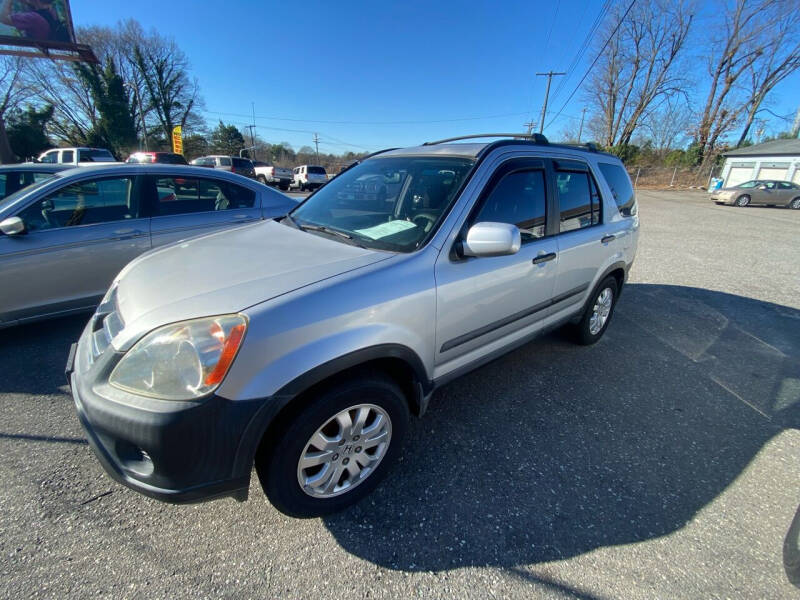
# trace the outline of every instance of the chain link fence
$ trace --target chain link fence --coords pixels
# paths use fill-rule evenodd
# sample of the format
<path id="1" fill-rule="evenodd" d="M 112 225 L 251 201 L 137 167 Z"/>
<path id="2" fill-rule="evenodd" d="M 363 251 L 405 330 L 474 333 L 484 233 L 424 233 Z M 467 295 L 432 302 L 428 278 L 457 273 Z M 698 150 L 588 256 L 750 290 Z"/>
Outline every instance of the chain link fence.
<path id="1" fill-rule="evenodd" d="M 712 178 L 719 175 L 723 169 L 719 166 L 685 168 L 681 167 L 666 167 L 628 166 L 627 169 L 635 188 L 648 189 L 707 189 Z"/>

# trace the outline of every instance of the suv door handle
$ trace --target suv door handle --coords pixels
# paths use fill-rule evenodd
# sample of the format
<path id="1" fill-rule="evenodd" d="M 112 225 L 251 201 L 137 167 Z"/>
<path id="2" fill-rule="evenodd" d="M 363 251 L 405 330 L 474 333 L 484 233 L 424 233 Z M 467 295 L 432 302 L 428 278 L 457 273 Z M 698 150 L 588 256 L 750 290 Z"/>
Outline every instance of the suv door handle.
<path id="1" fill-rule="evenodd" d="M 550 261 L 555 259 L 557 255 L 551 252 L 552 253 L 541 254 L 531 260 L 533 264 L 538 264 Z"/>
<path id="2" fill-rule="evenodd" d="M 616 235 L 614 234 L 610 234 L 605 236 L 600 240 L 603 244 L 610 242 L 616 239 Z"/>

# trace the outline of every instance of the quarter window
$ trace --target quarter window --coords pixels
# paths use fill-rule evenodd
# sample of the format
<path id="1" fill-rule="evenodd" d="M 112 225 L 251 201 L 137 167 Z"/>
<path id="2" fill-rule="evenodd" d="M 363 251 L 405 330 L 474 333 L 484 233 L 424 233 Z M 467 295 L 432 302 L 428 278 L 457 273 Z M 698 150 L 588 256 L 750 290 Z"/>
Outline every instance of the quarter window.
<path id="1" fill-rule="evenodd" d="M 81 225 L 95 224 L 135 218 L 139 217 L 139 201 L 132 192 L 133 186 L 133 179 L 126 177 L 84 181 L 68 185 L 27 207 L 17 215 L 24 221 L 27 230 L 32 231 Z"/>
<path id="2" fill-rule="evenodd" d="M 627 173 L 621 165 L 600 162 L 598 165 L 601 173 L 609 187 L 619 211 L 622 216 L 630 216 L 635 215 L 637 211 L 634 191 Z"/>
<path id="3" fill-rule="evenodd" d="M 537 169 L 512 172 L 504 176 L 497 184 L 486 198 L 474 222 L 496 222 L 514 224 L 519 228 L 523 243 L 544 237 L 546 222 L 546 198 L 545 175 L 543 170 Z"/>
<path id="4" fill-rule="evenodd" d="M 595 225 L 600 222 L 600 198 L 593 180 L 587 171 L 572 171 L 557 169 L 555 172 L 560 214 L 560 232 L 566 232 Z"/>

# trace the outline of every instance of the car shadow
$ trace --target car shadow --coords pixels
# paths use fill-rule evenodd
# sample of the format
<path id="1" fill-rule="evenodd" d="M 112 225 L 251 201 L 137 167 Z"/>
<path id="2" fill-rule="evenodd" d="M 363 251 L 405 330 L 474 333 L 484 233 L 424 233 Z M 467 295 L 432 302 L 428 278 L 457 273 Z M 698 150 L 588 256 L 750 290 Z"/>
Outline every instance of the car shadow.
<path id="1" fill-rule="evenodd" d="M 92 313 L 82 313 L 77 315 L 47 320 L 0 330 L 0 364 L 2 368 L 0 379 L 0 393 L 23 393 L 37 395 L 51 394 L 61 392 L 66 384 L 64 372 L 71 344 L 77 341 Z"/>
<path id="2" fill-rule="evenodd" d="M 601 342 L 588 348 L 573 345 L 559 332 L 535 341 L 437 391 L 425 417 L 412 423 L 402 459 L 378 490 L 351 509 L 325 519 L 326 526 L 344 549 L 361 558 L 387 568 L 411 571 L 438 571 L 465 566 L 496 566 L 508 568 L 571 557 L 600 547 L 644 541 L 677 531 L 726 488 L 771 438 L 786 428 L 800 428 L 800 310 L 719 292 L 679 286 L 631 284 L 626 287 L 611 326 Z"/>

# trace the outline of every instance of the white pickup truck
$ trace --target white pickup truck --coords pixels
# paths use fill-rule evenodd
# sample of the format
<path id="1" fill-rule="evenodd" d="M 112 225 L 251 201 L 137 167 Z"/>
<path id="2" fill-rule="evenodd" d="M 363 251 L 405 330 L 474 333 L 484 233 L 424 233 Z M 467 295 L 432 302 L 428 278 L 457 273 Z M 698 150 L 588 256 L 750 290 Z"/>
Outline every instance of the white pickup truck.
<path id="1" fill-rule="evenodd" d="M 65 164 L 77 166 L 85 166 L 94 163 L 112 163 L 117 162 L 109 150 L 100 148 L 78 147 L 72 147 L 70 148 L 61 148 L 53 149 L 43 152 L 38 158 L 38 162 L 42 163 L 57 164 Z"/>
<path id="2" fill-rule="evenodd" d="M 260 161 L 252 161 L 254 166 L 257 180 L 266 185 L 278 186 L 281 190 L 286 191 L 293 179 L 293 173 L 291 169 L 279 167 Z"/>

